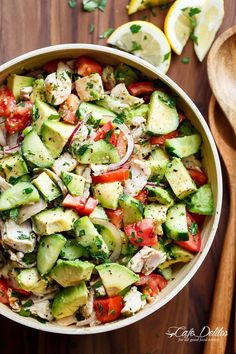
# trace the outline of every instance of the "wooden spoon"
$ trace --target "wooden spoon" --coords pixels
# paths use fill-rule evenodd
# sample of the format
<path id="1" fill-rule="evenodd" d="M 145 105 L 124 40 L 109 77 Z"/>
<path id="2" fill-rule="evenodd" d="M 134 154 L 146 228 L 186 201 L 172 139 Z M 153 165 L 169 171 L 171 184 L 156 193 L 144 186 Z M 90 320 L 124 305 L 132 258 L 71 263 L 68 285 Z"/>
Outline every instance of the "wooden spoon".
<path id="1" fill-rule="evenodd" d="M 223 247 L 216 280 L 213 300 L 210 317 L 209 324 L 210 329 L 223 328 L 226 332 L 228 329 L 232 306 L 235 278 L 235 258 L 236 244 L 235 239 L 236 217 L 236 170 L 235 166 L 236 156 L 236 141 L 232 133 L 232 129 L 220 107 L 217 103 L 214 96 L 212 96 L 210 101 L 209 110 L 209 123 L 211 130 L 219 149 L 225 165 L 228 177 L 228 182 L 230 197 L 230 210 L 227 228 L 224 239 Z M 204 354 L 221 354 L 225 353 L 226 344 L 227 340 L 227 336 L 221 336 L 219 337 L 215 337 L 215 340 L 209 340 L 205 343 Z M 233 123 L 236 129 L 236 119 Z"/>
<path id="2" fill-rule="evenodd" d="M 236 137 L 236 67 L 236 24 L 220 35 L 215 42 L 212 47 L 208 57 L 207 66 L 209 80 L 211 88 L 218 102 L 226 116 L 232 127 Z"/>

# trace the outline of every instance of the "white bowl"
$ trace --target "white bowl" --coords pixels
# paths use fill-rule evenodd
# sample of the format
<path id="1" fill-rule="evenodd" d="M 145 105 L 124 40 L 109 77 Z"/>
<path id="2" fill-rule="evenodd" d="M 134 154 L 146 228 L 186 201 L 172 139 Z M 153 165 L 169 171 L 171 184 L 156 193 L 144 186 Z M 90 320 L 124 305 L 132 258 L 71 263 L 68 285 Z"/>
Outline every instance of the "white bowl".
<path id="1" fill-rule="evenodd" d="M 87 44 L 63 44 L 35 50 L 20 56 L 0 66 L 0 84 L 2 84 L 8 75 L 12 73 L 18 73 L 25 68 L 27 69 L 38 68 L 45 63 L 53 59 L 60 58 L 76 58 L 81 55 L 87 55 L 92 57 L 102 63 L 115 65 L 122 62 L 141 71 L 152 79 L 160 79 L 170 88 L 172 92 L 177 98 L 178 104 L 199 131 L 203 139 L 203 144 L 204 158 L 203 163 L 213 190 L 215 205 L 215 215 L 211 217 L 207 217 L 205 221 L 202 233 L 202 251 L 194 257 L 192 261 L 183 266 L 176 274 L 175 279 L 169 282 L 168 286 L 161 291 L 155 302 L 147 306 L 142 310 L 133 316 L 113 322 L 93 327 L 79 328 L 75 326 L 64 327 L 54 324 L 43 324 L 31 318 L 21 316 L 11 310 L 6 305 L 0 304 L 0 313 L 8 318 L 26 326 L 37 329 L 55 333 L 68 334 L 89 334 L 106 332 L 124 327 L 133 323 L 153 313 L 163 306 L 179 293 L 195 274 L 205 258 L 213 241 L 218 225 L 220 215 L 222 200 L 222 176 L 218 153 L 211 133 L 203 117 L 193 102 L 181 88 L 167 76 L 160 72 L 153 66 L 145 61 L 127 53 L 114 49 L 102 46 Z"/>

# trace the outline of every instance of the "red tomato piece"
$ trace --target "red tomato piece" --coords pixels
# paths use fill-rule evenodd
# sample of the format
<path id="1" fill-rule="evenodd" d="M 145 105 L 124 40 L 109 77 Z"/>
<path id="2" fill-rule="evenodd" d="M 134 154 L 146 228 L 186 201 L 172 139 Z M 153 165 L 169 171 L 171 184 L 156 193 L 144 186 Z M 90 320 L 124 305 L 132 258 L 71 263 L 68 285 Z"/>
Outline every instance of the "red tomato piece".
<path id="1" fill-rule="evenodd" d="M 207 183 L 208 179 L 208 178 L 204 172 L 193 169 L 189 169 L 189 168 L 187 169 L 191 177 L 196 183 L 198 186 L 202 186 Z"/>
<path id="2" fill-rule="evenodd" d="M 129 93 L 134 96 L 149 95 L 154 91 L 155 91 L 155 87 L 153 83 L 154 82 L 145 81 L 143 82 L 139 82 L 130 84 L 128 87 Z"/>
<path id="3" fill-rule="evenodd" d="M 145 283 L 146 284 L 142 285 L 142 293 L 152 297 L 154 297 L 164 288 L 165 288 L 168 283 L 168 281 L 162 276 L 158 274 L 151 274 L 147 276 L 145 276 Z"/>
<path id="4" fill-rule="evenodd" d="M 190 214 L 192 218 L 195 219 L 195 220 L 200 227 L 203 225 L 204 221 L 206 216 L 204 215 L 197 214 L 193 213 L 189 213 L 188 211 L 189 216 Z"/>
<path id="5" fill-rule="evenodd" d="M 126 180 L 129 179 L 129 170 L 127 169 L 122 168 L 114 171 L 108 172 L 107 172 L 101 175 L 96 176 L 92 175 L 92 179 L 93 183 L 97 184 L 98 183 L 107 183 L 119 181 L 121 182 Z"/>
<path id="6" fill-rule="evenodd" d="M 11 90 L 6 86 L 2 86 L 1 88 L 0 86 L 0 116 L 5 117 L 6 117 L 10 116 L 15 109 L 16 105 L 16 101 L 14 96 Z"/>
<path id="7" fill-rule="evenodd" d="M 86 202 L 86 198 L 79 196 L 73 196 L 69 194 L 67 194 L 67 195 L 63 201 L 63 206 L 66 208 L 70 208 L 74 209 L 79 213 L 84 207 Z"/>
<path id="8" fill-rule="evenodd" d="M 9 303 L 9 300 L 7 292 L 8 291 L 8 287 L 7 283 L 5 279 L 1 277 L 0 280 L 0 303 L 7 304 Z"/>
<path id="9" fill-rule="evenodd" d="M 79 211 L 79 214 L 83 216 L 88 216 L 93 212 L 97 205 L 97 201 L 94 198 L 90 197 L 89 197 L 85 204 L 84 208 L 83 209 Z"/>
<path id="10" fill-rule="evenodd" d="M 153 145 L 164 145 L 166 139 L 170 139 L 175 138 L 177 137 L 179 133 L 178 130 L 176 130 L 172 132 L 165 135 L 159 136 L 154 136 L 150 138 L 150 143 Z"/>
<path id="11" fill-rule="evenodd" d="M 127 146 L 127 141 L 123 132 L 121 130 L 118 136 L 116 146 L 118 153 L 121 158 L 126 154 Z"/>
<path id="12" fill-rule="evenodd" d="M 60 106 L 59 111 L 59 113 L 64 122 L 74 125 L 78 123 L 78 116 L 77 118 L 76 113 L 79 103 L 79 99 L 76 95 L 72 94 L 71 94 L 64 103 Z"/>
<path id="13" fill-rule="evenodd" d="M 113 225 L 120 229 L 121 227 L 123 216 L 124 213 L 122 209 L 119 208 L 115 210 L 107 209 L 105 210 L 108 217 Z"/>
<path id="14" fill-rule="evenodd" d="M 80 56 L 75 63 L 75 69 L 78 74 L 82 76 L 89 76 L 90 74 L 97 73 L 100 75 L 102 75 L 102 66 L 94 60 L 90 58 L 85 56 Z"/>
<path id="15" fill-rule="evenodd" d="M 123 307 L 123 298 L 120 296 L 115 296 L 113 297 L 97 299 L 94 300 L 94 307 L 96 314 L 97 319 L 103 323 L 110 322 L 116 320 L 120 315 L 121 311 Z"/>
<path id="16" fill-rule="evenodd" d="M 46 63 L 43 67 L 44 70 L 49 73 L 52 73 L 57 71 L 57 67 L 59 62 L 61 61 L 57 59 L 55 60 L 53 60 Z"/>
<path id="17" fill-rule="evenodd" d="M 15 108 L 14 112 L 11 115 L 6 118 L 6 124 L 5 122 L 6 130 L 7 130 L 9 134 L 13 134 L 22 130 L 28 125 L 31 123 L 32 119 L 32 111 L 33 103 L 30 101 L 23 101 L 25 102 L 20 102 Z"/>
<path id="18" fill-rule="evenodd" d="M 97 130 L 96 135 L 94 139 L 94 141 L 103 140 L 106 138 L 107 133 L 112 132 L 111 136 L 109 140 L 109 144 L 110 143 L 114 142 L 114 138 L 113 135 L 115 135 L 113 131 L 114 128 L 110 120 L 108 123 L 107 123 L 102 127 Z M 115 139 L 116 141 L 116 138 Z"/>
<path id="19" fill-rule="evenodd" d="M 17 284 L 16 280 L 15 280 L 11 278 L 7 279 L 6 281 L 8 288 L 10 288 L 14 291 L 19 293 L 20 294 L 24 296 L 29 296 L 33 293 L 27 291 L 20 288 L 18 288 L 18 284 Z"/>
<path id="20" fill-rule="evenodd" d="M 192 216 L 191 214 L 187 213 L 187 220 L 188 230 L 189 240 L 187 241 L 180 241 L 176 242 L 177 244 L 188 251 L 192 253 L 197 253 L 200 251 L 201 247 L 201 233 L 199 229 L 198 225 L 195 220 Z"/>
<path id="21" fill-rule="evenodd" d="M 152 219 L 144 219 L 135 224 L 128 225 L 124 227 L 125 234 L 129 237 L 129 241 L 133 244 L 137 246 L 151 246 L 156 244 L 157 242 L 157 235 L 154 234 L 154 223 Z"/>
<path id="22" fill-rule="evenodd" d="M 147 190 L 142 190 L 139 194 L 134 197 L 134 198 L 138 200 L 143 204 L 145 204 L 147 200 L 148 193 Z"/>
<path id="23" fill-rule="evenodd" d="M 185 114 L 181 112 L 178 112 L 179 122 L 180 123 L 182 123 L 186 118 Z"/>

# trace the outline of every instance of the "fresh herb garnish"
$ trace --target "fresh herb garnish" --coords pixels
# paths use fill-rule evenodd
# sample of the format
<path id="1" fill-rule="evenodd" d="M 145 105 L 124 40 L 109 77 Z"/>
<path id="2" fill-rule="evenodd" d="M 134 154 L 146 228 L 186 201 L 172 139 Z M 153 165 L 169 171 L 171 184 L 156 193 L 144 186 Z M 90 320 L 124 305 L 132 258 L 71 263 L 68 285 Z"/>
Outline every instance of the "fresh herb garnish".
<path id="1" fill-rule="evenodd" d="M 33 305 L 33 302 L 30 298 L 29 300 L 25 302 L 25 303 L 21 306 L 25 309 Z"/>
<path id="2" fill-rule="evenodd" d="M 113 133 L 113 130 L 112 129 L 108 131 L 105 135 L 105 136 L 104 140 L 108 143 L 109 143 Z"/>
<path id="3" fill-rule="evenodd" d="M 27 189 L 26 187 L 23 191 L 24 194 L 31 194 L 33 192 L 33 188 L 29 187 Z"/>
<path id="4" fill-rule="evenodd" d="M 63 178 L 62 178 L 64 183 L 66 184 L 64 185 L 67 185 L 72 181 L 73 177 L 71 175 L 67 174 L 63 174 Z"/>
<path id="5" fill-rule="evenodd" d="M 190 34 L 190 38 L 194 43 L 198 45 L 198 37 L 194 35 L 194 30 L 197 24 L 197 20 L 196 15 L 200 13 L 201 11 L 202 10 L 196 7 L 192 7 L 188 8 L 185 8 L 181 10 L 186 13 L 186 12 L 188 9 L 187 16 L 190 22 L 192 29 L 191 33 Z"/>
<path id="6" fill-rule="evenodd" d="M 24 234 L 20 231 L 18 231 L 19 235 L 16 237 L 20 240 L 29 240 L 30 239 L 30 235 L 26 235 Z"/>
<path id="7" fill-rule="evenodd" d="M 133 33 L 138 33 L 140 31 L 141 27 L 141 25 L 138 25 L 134 24 L 130 26 L 130 31 Z"/>
<path id="8" fill-rule="evenodd" d="M 124 119 L 119 115 L 111 122 L 114 124 L 123 124 L 124 123 Z"/>
<path id="9" fill-rule="evenodd" d="M 81 156 L 89 149 L 89 145 L 87 144 L 80 146 L 78 150 L 76 151 L 76 155 Z"/>
<path id="10" fill-rule="evenodd" d="M 198 233 L 198 224 L 196 222 L 192 222 L 189 228 L 190 233 L 194 236 Z"/>
<path id="11" fill-rule="evenodd" d="M 130 53 L 131 53 L 138 50 L 142 50 L 142 46 L 138 43 L 136 41 L 132 41 L 132 49 L 131 47 Z"/>
<path id="12" fill-rule="evenodd" d="M 77 0 L 68 0 L 68 6 L 73 9 L 74 8 L 77 6 Z"/>
<path id="13" fill-rule="evenodd" d="M 96 10 L 97 9 L 102 10 L 100 11 L 104 12 L 107 2 L 107 0 L 82 0 L 83 10 L 87 12 L 92 12 Z"/>
<path id="14" fill-rule="evenodd" d="M 114 29 L 112 28 L 108 28 L 107 30 L 102 33 L 99 37 L 101 39 L 107 39 L 114 31 Z"/>
<path id="15" fill-rule="evenodd" d="M 169 58 L 171 54 L 171 52 L 169 52 L 165 54 L 163 58 L 163 62 L 169 59 Z"/>
<path id="16" fill-rule="evenodd" d="M 181 62 L 184 64 L 189 64 L 190 60 L 190 58 L 189 57 L 186 57 L 182 58 Z"/>
<path id="17" fill-rule="evenodd" d="M 93 33 L 95 29 L 95 27 L 93 23 L 90 23 L 89 26 L 89 33 Z"/>
<path id="18" fill-rule="evenodd" d="M 167 9 L 172 5 L 169 3 L 165 3 L 167 4 L 163 4 L 160 6 L 160 10 L 162 11 Z"/>
<path id="19" fill-rule="evenodd" d="M 176 106 L 176 102 L 175 98 L 171 97 L 170 97 L 166 99 L 160 95 L 158 95 L 159 100 L 164 103 L 171 108 L 175 108 Z"/>
<path id="20" fill-rule="evenodd" d="M 194 35 L 193 31 L 190 35 L 190 40 L 196 44 L 198 45 L 198 37 Z"/>
<path id="21" fill-rule="evenodd" d="M 36 121 L 39 117 L 39 109 L 34 105 L 33 104 L 32 113 L 32 117 L 33 121 Z"/>
<path id="22" fill-rule="evenodd" d="M 34 253 L 25 253 L 22 259 L 23 262 L 27 265 L 33 264 L 36 260 L 36 254 Z"/>
<path id="23" fill-rule="evenodd" d="M 148 295 L 146 294 L 142 294 L 141 297 L 141 298 L 142 301 L 146 300 Z"/>
<path id="24" fill-rule="evenodd" d="M 21 209 L 17 208 L 13 208 L 15 209 L 11 209 L 9 212 L 9 216 L 11 220 L 12 219 L 14 221 L 16 221 L 18 217 L 19 211 Z"/>

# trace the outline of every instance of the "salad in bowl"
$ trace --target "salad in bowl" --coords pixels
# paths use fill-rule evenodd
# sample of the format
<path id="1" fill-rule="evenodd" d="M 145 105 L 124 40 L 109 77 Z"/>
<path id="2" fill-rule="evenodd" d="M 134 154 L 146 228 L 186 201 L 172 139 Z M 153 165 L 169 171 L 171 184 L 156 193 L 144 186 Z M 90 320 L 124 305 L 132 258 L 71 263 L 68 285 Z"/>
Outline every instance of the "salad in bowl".
<path id="1" fill-rule="evenodd" d="M 183 265 L 192 261 L 201 250 L 201 231 L 205 216 L 214 214 L 215 209 L 212 188 L 202 164 L 202 135 L 179 106 L 175 97 L 161 80 L 150 79 L 140 71 L 122 62 L 113 66 L 100 63 L 85 54 L 76 58 L 51 60 L 36 70 L 25 70 L 17 74 L 11 73 L 0 87 L 0 190 L 1 235 L 0 244 L 0 301 L 20 316 L 29 317 L 56 325 L 85 327 L 98 326 L 135 315 L 157 301 L 160 294 L 171 282 Z"/>

